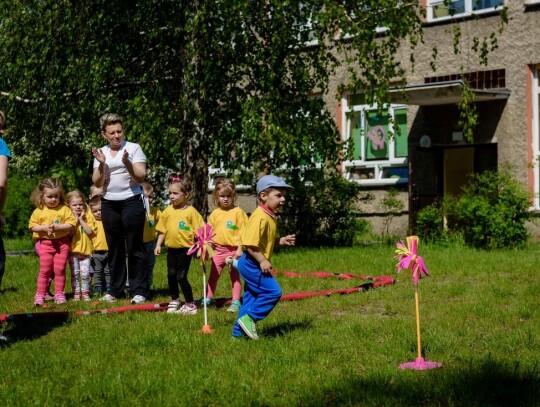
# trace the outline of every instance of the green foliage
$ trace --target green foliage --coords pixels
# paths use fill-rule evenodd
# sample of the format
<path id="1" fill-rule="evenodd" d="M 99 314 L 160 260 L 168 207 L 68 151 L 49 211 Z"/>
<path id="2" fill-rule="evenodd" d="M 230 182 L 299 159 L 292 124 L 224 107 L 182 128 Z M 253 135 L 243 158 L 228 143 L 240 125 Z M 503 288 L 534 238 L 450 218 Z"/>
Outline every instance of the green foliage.
<path id="1" fill-rule="evenodd" d="M 30 199 L 31 193 L 37 185 L 39 180 L 35 177 L 29 177 L 16 173 L 10 172 L 8 184 L 8 194 L 4 209 L 4 214 L 7 223 L 3 229 L 3 235 L 9 238 L 29 236 L 28 224 L 31 214 L 35 208 Z"/>
<path id="2" fill-rule="evenodd" d="M 283 233 L 296 233 L 298 246 L 351 246 L 356 233 L 361 233 L 366 227 L 366 223 L 357 219 L 355 203 L 359 193 L 359 185 L 346 180 L 337 173 L 326 173 L 322 170 L 314 170 L 308 173 L 304 172 L 298 172 L 292 177 L 291 182 L 295 189 L 287 195 L 287 202 L 279 225 Z"/>
<path id="3" fill-rule="evenodd" d="M 507 170 L 503 169 L 497 172 L 489 171 L 476 175 L 472 181 L 464 188 L 464 192 L 456 204 L 456 227 L 463 232 L 465 242 L 475 247 L 490 249 L 521 246 L 526 242 L 528 235 L 525 223 L 530 218 L 528 194 L 521 184 L 517 182 Z"/>

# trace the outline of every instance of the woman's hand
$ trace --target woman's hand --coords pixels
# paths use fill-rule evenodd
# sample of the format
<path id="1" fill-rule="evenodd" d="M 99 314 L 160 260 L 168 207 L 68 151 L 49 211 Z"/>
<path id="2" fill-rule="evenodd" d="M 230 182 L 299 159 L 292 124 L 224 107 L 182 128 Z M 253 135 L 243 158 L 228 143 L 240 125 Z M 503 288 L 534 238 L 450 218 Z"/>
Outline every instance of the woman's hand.
<path id="1" fill-rule="evenodd" d="M 104 153 L 103 153 L 102 149 L 100 149 L 93 147 L 92 150 L 92 154 L 96 160 L 102 164 L 105 164 L 106 158 Z"/>

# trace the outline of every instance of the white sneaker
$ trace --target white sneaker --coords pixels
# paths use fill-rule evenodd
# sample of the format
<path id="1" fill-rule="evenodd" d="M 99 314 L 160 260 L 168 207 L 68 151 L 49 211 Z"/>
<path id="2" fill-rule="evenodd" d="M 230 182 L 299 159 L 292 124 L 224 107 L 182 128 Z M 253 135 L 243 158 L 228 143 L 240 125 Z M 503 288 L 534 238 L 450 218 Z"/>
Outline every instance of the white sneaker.
<path id="1" fill-rule="evenodd" d="M 193 303 L 185 303 L 180 309 L 178 312 L 178 313 L 186 315 L 192 315 L 197 314 L 197 306 Z"/>
<path id="2" fill-rule="evenodd" d="M 100 297 L 100 301 L 105 302 L 115 302 L 116 300 L 116 298 L 110 294 L 107 294 L 101 298 Z"/>
<path id="3" fill-rule="evenodd" d="M 131 300 L 131 304 L 142 304 L 146 302 L 146 298 L 144 296 L 140 295 L 135 295 Z"/>
<path id="4" fill-rule="evenodd" d="M 170 314 L 178 313 L 178 311 L 181 305 L 181 302 L 178 300 L 174 300 L 170 302 L 167 309 L 167 313 L 172 313 Z"/>

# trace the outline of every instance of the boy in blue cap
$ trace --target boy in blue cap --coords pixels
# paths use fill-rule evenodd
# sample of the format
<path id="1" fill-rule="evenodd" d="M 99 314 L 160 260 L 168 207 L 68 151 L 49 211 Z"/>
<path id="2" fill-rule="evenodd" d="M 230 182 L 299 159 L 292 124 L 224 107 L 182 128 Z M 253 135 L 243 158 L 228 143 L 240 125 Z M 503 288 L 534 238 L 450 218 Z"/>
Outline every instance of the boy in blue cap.
<path id="1" fill-rule="evenodd" d="M 292 188 L 282 178 L 272 175 L 266 175 L 259 180 L 256 187 L 256 192 L 259 200 L 259 204 L 250 217 L 241 238 L 244 253 L 237 263 L 237 269 L 245 282 L 243 300 L 232 334 L 235 338 L 245 335 L 254 340 L 259 339 L 256 328 L 256 322 L 265 318 L 280 300 L 282 293 L 281 287 L 271 274 L 272 268 L 270 261 L 275 244 L 293 246 L 295 242 L 295 234 L 279 238 L 277 232 L 276 213 L 284 206 L 287 189 Z"/>

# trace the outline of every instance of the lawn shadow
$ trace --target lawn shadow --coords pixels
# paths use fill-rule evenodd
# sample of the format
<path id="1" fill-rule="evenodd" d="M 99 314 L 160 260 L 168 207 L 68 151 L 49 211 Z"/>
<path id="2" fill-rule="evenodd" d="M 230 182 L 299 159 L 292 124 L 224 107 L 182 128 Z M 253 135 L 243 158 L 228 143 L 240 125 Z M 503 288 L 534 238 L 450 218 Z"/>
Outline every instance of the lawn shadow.
<path id="1" fill-rule="evenodd" d="M 0 348 L 8 346 L 20 341 L 35 340 L 47 334 L 56 328 L 68 323 L 69 317 L 68 315 L 59 315 L 54 317 L 30 318 L 8 322 L 8 328 L 2 333 L 8 340 L 0 343 Z"/>
<path id="2" fill-rule="evenodd" d="M 290 333 L 296 330 L 307 330 L 311 328 L 312 324 L 311 320 L 303 320 L 305 321 L 291 322 L 283 322 L 276 324 L 264 327 L 261 331 L 261 336 L 266 337 L 279 337 Z"/>
<path id="3" fill-rule="evenodd" d="M 396 374 L 367 373 L 368 378 L 354 378 L 332 387 L 327 387 L 319 392 L 313 388 L 313 396 L 317 398 L 313 405 L 321 403 L 325 405 L 393 405 L 485 406 L 527 406 L 540 404 L 540 373 L 536 364 L 532 369 L 522 368 L 518 361 L 513 365 L 503 364 L 489 358 L 476 364 L 463 367 L 444 367 L 428 371 L 400 371 L 396 363 Z M 303 405 L 312 405 L 310 401 Z"/>
<path id="4" fill-rule="evenodd" d="M 19 291 L 19 289 L 15 287 L 8 287 L 6 288 L 0 289 L 0 295 L 8 293 L 14 293 L 18 291 Z"/>

